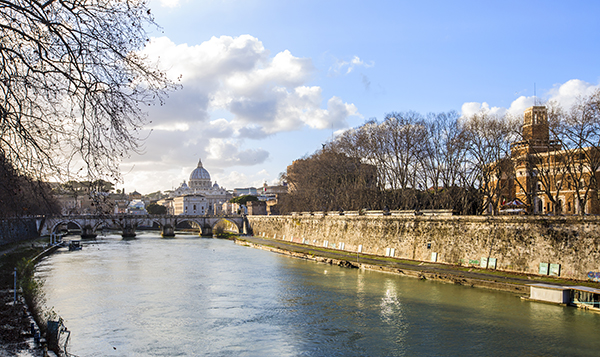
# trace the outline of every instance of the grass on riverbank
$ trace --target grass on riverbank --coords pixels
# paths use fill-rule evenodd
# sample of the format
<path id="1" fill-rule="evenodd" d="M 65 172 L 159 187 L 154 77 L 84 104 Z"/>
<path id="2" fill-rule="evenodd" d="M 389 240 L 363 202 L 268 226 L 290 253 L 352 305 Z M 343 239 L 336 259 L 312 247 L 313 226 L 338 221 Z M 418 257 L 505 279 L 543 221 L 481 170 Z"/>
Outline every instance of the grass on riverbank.
<path id="1" fill-rule="evenodd" d="M 20 286 L 26 285 L 25 290 L 35 293 L 41 293 L 39 284 L 36 284 L 33 278 L 34 267 L 31 263 L 31 268 L 27 267 L 25 263 L 43 251 L 43 245 L 47 241 L 38 239 L 29 241 L 9 244 L 0 247 L 0 322 L 0 346 L 8 352 L 18 353 L 20 351 L 28 349 L 27 338 L 32 337 L 28 319 L 24 313 L 25 307 L 21 299 L 17 299 L 17 304 L 13 304 L 14 294 L 13 290 L 14 284 L 14 269 L 17 268 L 17 275 Z M 35 297 L 30 297 L 30 301 L 36 299 Z"/>
<path id="2" fill-rule="evenodd" d="M 240 234 L 228 232 L 220 232 L 214 234 L 214 237 L 221 239 L 226 239 L 231 240 L 238 239 L 239 235 Z"/>

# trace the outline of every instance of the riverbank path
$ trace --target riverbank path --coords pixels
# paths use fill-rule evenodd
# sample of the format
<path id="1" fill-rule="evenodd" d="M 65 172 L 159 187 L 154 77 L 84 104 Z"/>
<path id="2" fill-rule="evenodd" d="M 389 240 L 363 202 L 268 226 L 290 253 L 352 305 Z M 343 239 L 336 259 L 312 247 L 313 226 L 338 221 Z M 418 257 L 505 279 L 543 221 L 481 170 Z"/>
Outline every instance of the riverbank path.
<path id="1" fill-rule="evenodd" d="M 339 250 L 260 237 L 242 236 L 237 239 L 265 247 L 298 254 L 302 257 L 309 259 L 314 256 L 348 262 L 355 267 L 359 267 L 396 273 L 420 278 L 445 281 L 463 285 L 510 291 L 520 294 L 529 294 L 528 284 L 543 283 L 562 285 L 581 285 L 600 288 L 599 283 L 572 280 L 546 276 L 503 271 L 476 267 L 470 267 L 380 256 Z"/>

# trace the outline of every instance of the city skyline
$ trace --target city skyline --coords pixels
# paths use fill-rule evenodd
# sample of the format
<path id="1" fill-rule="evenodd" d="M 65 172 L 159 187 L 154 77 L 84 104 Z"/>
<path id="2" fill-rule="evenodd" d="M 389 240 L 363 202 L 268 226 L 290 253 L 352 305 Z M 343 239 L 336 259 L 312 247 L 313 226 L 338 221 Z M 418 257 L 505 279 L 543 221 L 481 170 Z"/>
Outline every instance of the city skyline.
<path id="1" fill-rule="evenodd" d="M 466 116 L 484 108 L 500 115 L 507 111 L 518 114 L 534 103 L 534 88 L 540 100 L 555 100 L 567 107 L 578 97 L 599 88 L 600 76 L 597 66 L 599 27 L 593 17 L 600 4 L 582 1 L 567 5 L 559 2 L 504 2 L 500 5 L 466 1 L 450 4 L 443 2 L 378 2 L 366 5 L 356 1 L 305 2 L 243 1 L 216 0 L 203 2 L 168 0 L 149 2 L 160 28 L 151 32 L 152 39 L 144 52 L 159 63 L 171 78 L 181 78 L 182 88 L 170 94 L 164 105 L 150 108 L 144 154 L 134 154 L 122 163 L 124 181 L 115 187 L 147 193 L 179 187 L 201 158 L 213 181 L 228 189 L 275 183 L 280 173 L 294 160 L 313 152 L 338 132 L 356 126 L 373 117 L 381 121 L 387 112 L 413 110 L 422 114 L 455 110 Z"/>

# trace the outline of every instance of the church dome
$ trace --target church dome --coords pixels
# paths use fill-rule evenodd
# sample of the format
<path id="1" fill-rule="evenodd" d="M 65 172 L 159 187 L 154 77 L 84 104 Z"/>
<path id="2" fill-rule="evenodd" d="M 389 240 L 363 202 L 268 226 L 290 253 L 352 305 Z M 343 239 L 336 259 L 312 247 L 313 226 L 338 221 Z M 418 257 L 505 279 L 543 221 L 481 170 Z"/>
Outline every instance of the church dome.
<path id="1" fill-rule="evenodd" d="M 211 180 L 209 172 L 205 169 L 204 169 L 201 161 L 200 159 L 197 168 L 193 170 L 191 174 L 190 175 L 189 181 L 196 180 Z"/>
<path id="2" fill-rule="evenodd" d="M 189 182 L 190 188 L 195 189 L 206 189 L 212 186 L 209 172 L 205 169 L 204 169 L 201 161 L 200 159 L 197 168 L 193 170 L 190 175 Z"/>

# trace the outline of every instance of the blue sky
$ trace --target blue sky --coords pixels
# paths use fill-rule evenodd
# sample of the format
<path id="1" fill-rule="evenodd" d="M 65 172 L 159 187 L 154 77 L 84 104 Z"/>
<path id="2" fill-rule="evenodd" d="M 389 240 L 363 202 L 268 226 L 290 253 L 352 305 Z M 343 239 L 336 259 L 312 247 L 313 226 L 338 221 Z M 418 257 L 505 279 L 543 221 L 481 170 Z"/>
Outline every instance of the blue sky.
<path id="1" fill-rule="evenodd" d="M 455 110 L 467 115 L 483 109 L 501 114 L 507 111 L 516 113 L 533 104 L 534 84 L 538 98 L 558 101 L 567 107 L 577 97 L 600 87 L 600 25 L 597 19 L 600 8 L 599 1 L 380 1 L 162 0 L 151 0 L 150 6 L 157 22 L 163 28 L 150 32 L 153 39 L 144 52 L 173 78 L 181 77 L 182 88 L 171 94 L 164 107 L 150 108 L 148 130 L 152 129 L 143 155 L 134 154 L 123 163 L 124 183 L 117 186 L 146 193 L 176 187 L 188 177 L 200 157 L 215 182 L 229 189 L 273 183 L 292 161 L 316 150 L 336 132 L 359 125 L 369 118 L 382 119 L 387 112 L 412 110 L 423 113 Z"/>

